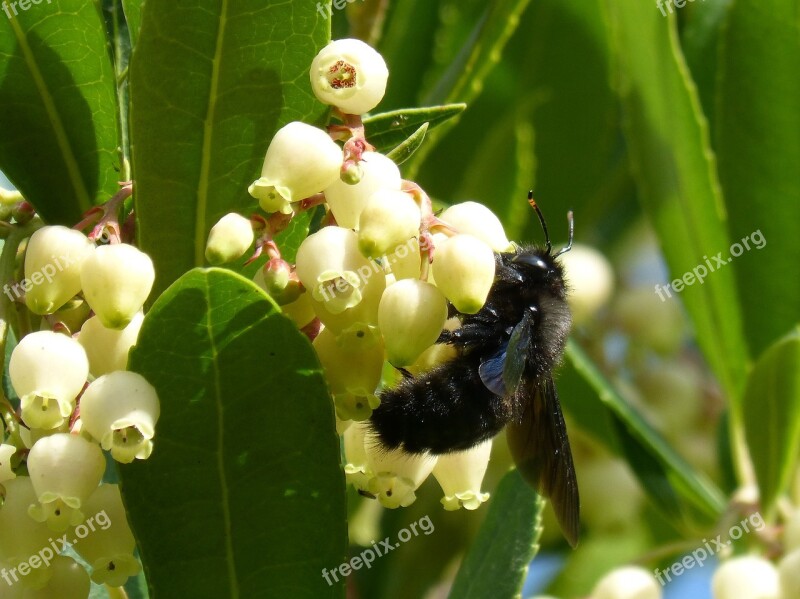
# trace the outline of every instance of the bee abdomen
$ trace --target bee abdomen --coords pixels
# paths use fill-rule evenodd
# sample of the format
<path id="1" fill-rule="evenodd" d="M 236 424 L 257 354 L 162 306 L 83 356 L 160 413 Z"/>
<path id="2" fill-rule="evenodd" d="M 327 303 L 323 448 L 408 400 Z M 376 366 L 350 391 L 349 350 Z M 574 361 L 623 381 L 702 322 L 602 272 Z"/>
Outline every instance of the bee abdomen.
<path id="1" fill-rule="evenodd" d="M 396 387 L 382 392 L 380 406 L 372 413 L 371 426 L 382 445 L 388 449 L 401 448 L 410 453 L 429 452 L 439 454 L 468 449 L 497 434 L 512 417 L 512 405 L 508 399 L 495 395 L 484 386 L 478 374 L 478 357 L 466 356 L 444 364 L 418 377 L 407 378 Z"/>

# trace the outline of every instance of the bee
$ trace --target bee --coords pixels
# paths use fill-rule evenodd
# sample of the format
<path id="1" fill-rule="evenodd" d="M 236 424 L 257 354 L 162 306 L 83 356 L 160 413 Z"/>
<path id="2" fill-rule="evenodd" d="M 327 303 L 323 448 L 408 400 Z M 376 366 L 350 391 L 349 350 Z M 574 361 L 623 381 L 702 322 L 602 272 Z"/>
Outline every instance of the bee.
<path id="1" fill-rule="evenodd" d="M 396 387 L 383 390 L 380 395 L 380 404 L 371 415 L 370 427 L 378 443 L 386 449 L 399 449 L 412 454 L 428 453 L 436 455 L 466 450 L 496 435 L 505 427 L 512 456 L 522 476 L 537 492 L 550 500 L 565 538 L 574 548 L 579 537 L 579 497 L 571 450 L 552 372 L 562 358 L 571 325 L 571 315 L 566 299 L 568 290 L 558 257 L 571 249 L 574 231 L 572 212 L 568 213 L 569 237 L 567 245 L 554 254 L 543 215 L 530 192 L 527 199 L 538 216 L 545 238 L 545 247 L 517 246 L 513 251 L 495 254 L 495 279 L 483 307 L 476 314 L 463 314 L 450 307 L 451 316 L 459 317 L 462 326 L 452 331 L 444 331 L 438 341 L 455 347 L 456 357 L 418 376 L 403 371 L 404 377 Z"/>

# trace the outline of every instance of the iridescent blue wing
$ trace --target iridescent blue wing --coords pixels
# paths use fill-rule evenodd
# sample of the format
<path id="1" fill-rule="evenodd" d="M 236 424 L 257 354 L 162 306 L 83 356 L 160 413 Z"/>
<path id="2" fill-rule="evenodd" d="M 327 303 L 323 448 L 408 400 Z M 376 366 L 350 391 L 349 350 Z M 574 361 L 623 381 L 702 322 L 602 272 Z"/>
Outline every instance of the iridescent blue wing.
<path id="1" fill-rule="evenodd" d="M 522 320 L 514 327 L 508 340 L 494 353 L 482 361 L 479 367 L 479 375 L 484 385 L 496 395 L 504 396 L 515 391 L 519 385 L 524 371 L 530 343 L 533 320 L 530 312 L 526 312 Z"/>

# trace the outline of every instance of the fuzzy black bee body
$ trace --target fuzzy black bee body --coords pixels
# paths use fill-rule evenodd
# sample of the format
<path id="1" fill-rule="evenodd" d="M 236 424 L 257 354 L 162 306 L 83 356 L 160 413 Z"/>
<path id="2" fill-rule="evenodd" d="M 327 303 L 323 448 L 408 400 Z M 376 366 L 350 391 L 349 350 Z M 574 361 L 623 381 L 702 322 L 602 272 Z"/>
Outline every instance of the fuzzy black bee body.
<path id="1" fill-rule="evenodd" d="M 506 426 L 509 445 L 519 470 L 531 485 L 551 500 L 565 536 L 573 546 L 577 543 L 579 503 L 577 486 L 570 448 L 552 374 L 563 354 L 571 324 L 571 316 L 566 300 L 567 291 L 562 267 L 551 253 L 549 239 L 547 248 L 527 247 L 495 255 L 496 269 L 495 280 L 483 307 L 476 315 L 453 313 L 462 320 L 459 329 L 443 332 L 438 342 L 451 344 L 456 350 L 456 357 L 419 376 L 407 376 L 398 386 L 381 392 L 381 404 L 372 414 L 371 427 L 381 444 L 388 449 L 401 449 L 407 452 L 441 454 L 468 449 L 494 436 Z"/>

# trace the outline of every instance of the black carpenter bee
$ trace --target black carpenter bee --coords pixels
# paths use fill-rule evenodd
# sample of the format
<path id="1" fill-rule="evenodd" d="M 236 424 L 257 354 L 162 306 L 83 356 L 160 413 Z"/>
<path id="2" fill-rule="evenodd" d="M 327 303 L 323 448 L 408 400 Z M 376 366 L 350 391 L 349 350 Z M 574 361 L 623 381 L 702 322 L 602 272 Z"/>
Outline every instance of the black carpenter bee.
<path id="1" fill-rule="evenodd" d="M 495 254 L 496 276 L 485 304 L 477 314 L 460 314 L 451 307 L 451 314 L 459 317 L 462 326 L 453 331 L 444 331 L 438 341 L 452 345 L 457 351 L 456 357 L 419 376 L 406 375 L 398 386 L 382 391 L 380 405 L 371 415 L 371 427 L 382 447 L 414 453 L 442 454 L 468 449 L 496 435 L 506 426 L 510 450 L 521 474 L 539 493 L 550 499 L 565 537 L 574 548 L 577 543 L 579 532 L 579 496 L 570 446 L 552 372 L 561 360 L 571 325 L 571 314 L 566 301 L 567 290 L 563 269 L 556 258 L 571 248 L 574 230 L 572 212 L 568 214 L 570 239 L 564 248 L 553 255 L 545 221 L 531 194 L 527 198 L 539 217 L 546 241 L 546 247 L 518 247 L 512 252 Z"/>

